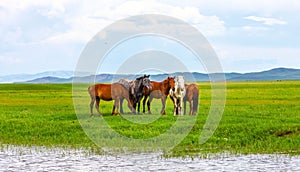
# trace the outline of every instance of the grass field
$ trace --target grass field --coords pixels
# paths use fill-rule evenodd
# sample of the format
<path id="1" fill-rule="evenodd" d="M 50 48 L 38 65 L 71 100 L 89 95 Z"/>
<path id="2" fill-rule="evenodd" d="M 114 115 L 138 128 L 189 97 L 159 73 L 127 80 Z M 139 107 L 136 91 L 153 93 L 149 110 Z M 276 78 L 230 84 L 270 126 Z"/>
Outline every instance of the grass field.
<path id="1" fill-rule="evenodd" d="M 110 138 L 109 132 L 103 127 L 103 120 L 116 132 L 128 138 L 139 139 L 147 139 L 158 136 L 166 132 L 178 121 L 183 121 L 179 125 L 180 133 L 181 129 L 192 130 L 171 152 L 171 156 L 180 156 L 224 152 L 249 154 L 250 153 L 284 153 L 294 155 L 300 155 L 300 81 L 268 81 L 264 82 L 227 82 L 227 97 L 225 110 L 221 121 L 213 136 L 205 144 L 199 144 L 198 141 L 209 111 L 211 102 L 211 92 L 209 83 L 198 83 L 200 90 L 200 105 L 197 117 L 186 116 L 182 117 L 173 117 L 172 112 L 173 106 L 168 98 L 166 116 L 158 115 L 161 105 L 159 100 L 153 101 L 153 115 L 138 115 L 127 114 L 123 116 L 110 116 L 113 102 L 106 102 L 102 101 L 100 107 L 104 115 L 103 119 L 99 117 L 89 118 L 89 102 L 86 85 L 82 85 L 74 94 L 75 97 L 84 97 L 80 105 L 84 111 L 76 115 L 73 104 L 71 84 L 0 84 L 0 141 L 1 145 L 9 144 L 16 145 L 80 148 L 89 148 L 97 153 L 101 149 L 90 139 L 82 128 L 89 126 L 95 132 L 88 132 L 88 135 L 100 134 L 96 131 L 107 131 L 101 133 L 100 137 Z M 183 125 L 194 119 L 196 123 L 189 128 Z M 146 121 L 150 122 L 146 124 L 134 123 L 130 121 Z M 113 140 L 106 144 L 114 144 Z M 173 136 L 169 134 L 166 138 Z"/>

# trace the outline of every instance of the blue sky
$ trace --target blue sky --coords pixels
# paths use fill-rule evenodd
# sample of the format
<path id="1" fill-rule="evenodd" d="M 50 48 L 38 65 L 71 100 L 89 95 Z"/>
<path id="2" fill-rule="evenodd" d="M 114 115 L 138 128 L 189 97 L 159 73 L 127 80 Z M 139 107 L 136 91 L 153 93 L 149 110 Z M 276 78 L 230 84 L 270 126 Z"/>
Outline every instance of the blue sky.
<path id="1" fill-rule="evenodd" d="M 0 0 L 0 75 L 23 73 L 35 73 L 54 70 L 74 70 L 78 59 L 88 41 L 97 33 L 108 25 L 126 17 L 142 14 L 159 14 L 172 16 L 185 21 L 199 30 L 208 40 L 218 56 L 225 72 L 240 72 L 259 71 L 279 67 L 300 68 L 300 43 L 299 39 L 300 25 L 300 1 L 294 0 L 231 0 L 181 1 L 177 0 L 143 1 L 126 1 L 122 0 L 102 1 L 52 0 L 45 0 L 41 1 L 31 0 L 22 1 L 16 0 Z M 203 72 L 203 67 L 197 67 L 191 60 L 186 63 L 191 71 Z M 170 51 L 177 46 L 166 40 L 161 41 L 167 45 L 165 51 Z M 140 39 L 141 44 L 150 45 L 146 38 L 142 43 Z M 113 61 L 121 57 L 112 56 L 111 60 Z M 176 48 L 179 57 L 182 49 Z M 107 67 L 106 72 L 115 72 Z"/>

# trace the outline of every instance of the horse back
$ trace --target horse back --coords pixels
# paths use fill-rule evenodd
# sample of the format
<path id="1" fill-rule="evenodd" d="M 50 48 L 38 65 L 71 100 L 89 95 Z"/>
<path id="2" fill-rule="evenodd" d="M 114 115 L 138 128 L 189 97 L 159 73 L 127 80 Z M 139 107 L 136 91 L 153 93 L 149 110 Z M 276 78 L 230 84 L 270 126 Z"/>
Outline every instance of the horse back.
<path id="1" fill-rule="evenodd" d="M 146 87 L 146 95 L 150 95 L 151 92 L 151 96 L 155 98 L 159 98 L 164 95 L 168 95 L 169 93 L 169 91 L 167 87 L 161 82 L 158 82 L 152 81 L 150 82 L 152 87 L 151 91 L 149 91 Z"/>
<path id="2" fill-rule="evenodd" d="M 189 86 L 190 90 L 194 93 L 192 94 L 198 95 L 199 93 L 199 89 L 197 85 L 195 84 L 190 84 Z"/>
<path id="3" fill-rule="evenodd" d="M 127 98 L 125 97 L 129 97 L 129 92 L 125 86 L 119 83 L 113 83 L 111 87 L 112 87 L 111 90 L 112 96 L 113 98 L 117 97 L 121 98 L 122 97 Z"/>
<path id="4" fill-rule="evenodd" d="M 111 91 L 111 84 L 97 84 L 90 86 L 88 89 L 88 91 L 91 97 L 93 98 L 97 98 L 97 97 L 106 101 L 108 101 L 112 100 Z"/>
<path id="5" fill-rule="evenodd" d="M 186 92 L 185 99 L 187 100 L 191 100 L 194 98 L 192 97 L 197 98 L 198 98 L 199 94 L 199 90 L 197 85 L 195 84 L 189 84 L 191 85 L 185 84 Z"/>

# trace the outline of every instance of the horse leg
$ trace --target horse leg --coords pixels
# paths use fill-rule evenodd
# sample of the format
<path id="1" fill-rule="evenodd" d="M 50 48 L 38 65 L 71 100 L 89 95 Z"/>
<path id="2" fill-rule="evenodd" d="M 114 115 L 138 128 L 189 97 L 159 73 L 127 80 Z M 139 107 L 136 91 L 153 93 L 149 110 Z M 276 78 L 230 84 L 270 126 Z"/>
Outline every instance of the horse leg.
<path id="1" fill-rule="evenodd" d="M 193 110 L 193 104 L 192 100 L 189 100 L 190 106 L 190 111 L 189 115 L 192 115 L 194 113 Z"/>
<path id="2" fill-rule="evenodd" d="M 184 105 L 184 115 L 186 115 L 186 100 L 183 101 Z"/>
<path id="3" fill-rule="evenodd" d="M 135 109 L 133 108 L 133 104 L 134 104 L 131 100 L 130 98 L 126 97 L 125 98 L 127 101 L 128 108 L 130 109 L 132 113 L 135 113 Z"/>
<path id="4" fill-rule="evenodd" d="M 178 113 L 178 107 L 177 109 L 178 103 L 176 97 L 174 100 L 174 110 L 173 114 L 175 117 Z"/>
<path id="5" fill-rule="evenodd" d="M 98 97 L 96 97 L 96 109 L 98 113 L 98 116 L 102 116 L 102 115 L 99 108 L 100 100 L 100 98 Z"/>
<path id="6" fill-rule="evenodd" d="M 143 101 L 143 113 L 145 113 L 145 107 L 146 101 L 148 97 L 149 96 L 145 95 Z"/>
<path id="7" fill-rule="evenodd" d="M 133 108 L 132 104 L 128 102 L 127 107 L 128 105 L 128 107 L 131 111 L 131 112 L 135 114 L 136 113 L 134 108 Z"/>
<path id="8" fill-rule="evenodd" d="M 111 115 L 112 114 L 113 117 L 115 113 L 115 102 L 113 105 L 112 111 Z"/>
<path id="9" fill-rule="evenodd" d="M 94 104 L 95 102 L 95 98 L 93 98 L 91 99 L 90 108 L 90 113 L 91 115 L 89 116 L 94 116 L 93 111 Z"/>
<path id="10" fill-rule="evenodd" d="M 178 112 L 179 110 L 179 115 L 184 115 L 182 113 L 182 109 L 183 99 L 181 96 L 179 103 L 179 108 Z"/>
<path id="11" fill-rule="evenodd" d="M 166 103 L 166 97 L 162 97 L 161 99 L 162 105 L 161 113 L 162 115 L 166 115 L 165 109 Z"/>
<path id="12" fill-rule="evenodd" d="M 140 114 L 140 101 L 137 102 L 138 108 L 138 114 Z"/>
<path id="13" fill-rule="evenodd" d="M 175 117 L 176 115 L 176 110 L 177 104 L 176 99 L 171 96 L 170 96 L 172 102 L 173 102 L 174 108 L 174 112 L 173 113 Z"/>
<path id="14" fill-rule="evenodd" d="M 123 114 L 124 114 L 124 112 L 122 106 L 124 98 L 120 98 L 120 113 Z"/>
<path id="15" fill-rule="evenodd" d="M 151 103 L 153 99 L 153 97 L 149 96 L 149 98 L 147 102 L 148 112 L 148 114 L 152 114 L 150 106 L 151 106 Z"/>
<path id="16" fill-rule="evenodd" d="M 179 102 L 177 98 L 176 100 L 176 108 L 175 112 L 176 110 L 176 115 L 179 115 Z"/>
<path id="17" fill-rule="evenodd" d="M 133 104 L 134 114 L 136 114 L 136 107 L 137 103 L 135 101 Z"/>
<path id="18" fill-rule="evenodd" d="M 114 106 L 116 110 L 115 115 L 118 116 L 119 116 L 119 110 L 118 112 L 119 108 L 119 101 L 121 100 L 117 99 L 114 101 Z"/>

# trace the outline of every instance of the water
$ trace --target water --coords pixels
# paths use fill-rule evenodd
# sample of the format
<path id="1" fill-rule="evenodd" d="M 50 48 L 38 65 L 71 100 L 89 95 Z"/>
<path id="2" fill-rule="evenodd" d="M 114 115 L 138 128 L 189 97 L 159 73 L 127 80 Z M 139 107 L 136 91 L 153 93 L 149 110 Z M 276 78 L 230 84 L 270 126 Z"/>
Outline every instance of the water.
<path id="1" fill-rule="evenodd" d="M 300 156 L 294 157 L 283 155 L 243 155 L 239 156 L 225 155 L 221 155 L 217 157 L 206 159 L 197 158 L 193 160 L 189 158 L 185 159 L 179 158 L 173 158 L 167 159 L 161 158 L 159 153 L 120 155 L 115 156 L 109 155 L 90 155 L 84 150 L 66 150 L 57 148 L 31 147 L 32 148 L 22 147 L 17 147 L 9 146 L 0 150 L 0 171 L 81 171 L 173 171 L 249 171 L 300 171 Z"/>

